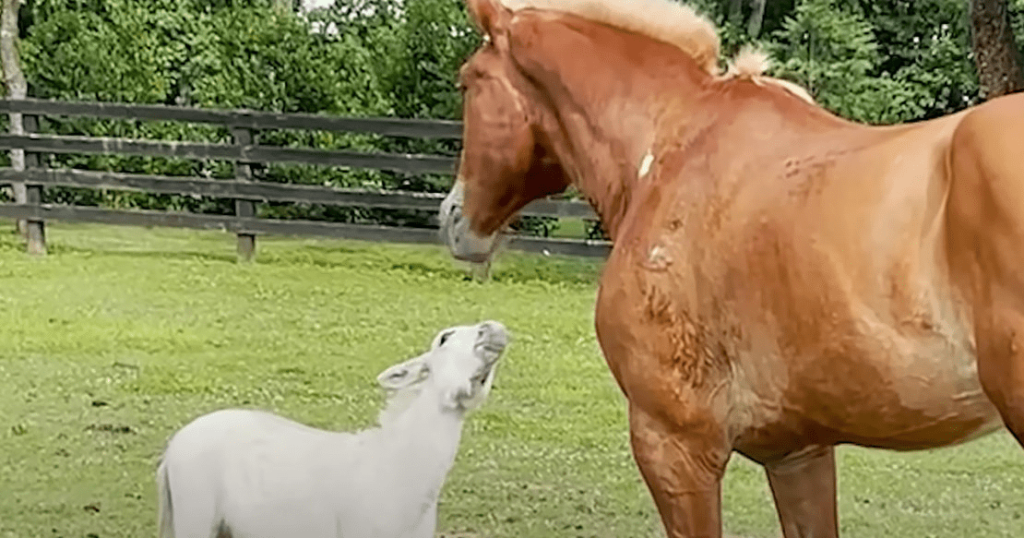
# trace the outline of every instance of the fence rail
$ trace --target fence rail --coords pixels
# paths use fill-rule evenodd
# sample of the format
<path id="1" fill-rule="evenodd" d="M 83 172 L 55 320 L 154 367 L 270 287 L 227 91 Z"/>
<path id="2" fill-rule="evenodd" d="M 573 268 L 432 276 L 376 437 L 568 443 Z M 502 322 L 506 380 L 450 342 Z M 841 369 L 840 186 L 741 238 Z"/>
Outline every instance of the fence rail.
<path id="1" fill-rule="evenodd" d="M 34 115 L 85 117 L 128 120 L 171 121 L 220 125 L 232 128 L 243 128 L 255 130 L 272 129 L 289 129 L 368 133 L 389 136 L 459 140 L 462 134 L 462 122 L 446 120 L 425 120 L 386 118 L 354 118 L 295 113 L 283 114 L 246 110 L 220 110 L 152 105 L 88 102 L 67 102 L 33 99 L 18 100 L 0 100 L 0 112 Z"/>
<path id="2" fill-rule="evenodd" d="M 325 150 L 269 146 L 156 141 L 78 136 L 40 135 L 0 135 L 0 149 L 19 149 L 38 153 L 134 155 L 160 157 L 270 163 L 279 162 L 385 170 L 414 174 L 437 173 L 452 173 L 456 161 L 451 157 L 427 155 L 367 153 L 336 150 Z"/>
<path id="3" fill-rule="evenodd" d="M 390 242 L 438 243 L 437 229 L 395 227 L 300 220 L 284 220 L 256 217 L 254 204 L 259 201 L 302 203 L 436 212 L 444 194 L 347 189 L 254 180 L 251 163 L 287 163 L 396 171 L 408 174 L 454 173 L 455 159 L 449 156 L 376 153 L 258 145 L 255 133 L 262 129 L 288 129 L 356 132 L 392 136 L 457 140 L 461 135 L 460 121 L 332 117 L 310 114 L 280 114 L 240 110 L 211 110 L 153 105 L 65 102 L 30 99 L 26 100 L 0 100 L 0 112 L 25 114 L 25 135 L 0 134 L 0 149 L 25 150 L 26 170 L 0 167 L 0 184 L 24 183 L 29 187 L 26 203 L 0 204 L 0 216 L 25 221 L 29 252 L 45 253 L 45 221 L 72 221 L 139 226 L 158 226 L 221 230 L 237 234 L 239 258 L 246 261 L 255 255 L 255 237 L 261 234 L 318 236 Z M 217 125 L 229 129 L 234 143 L 207 143 L 39 134 L 37 116 L 76 116 L 128 120 L 176 121 Z M 235 199 L 235 215 L 214 215 L 164 211 L 120 210 L 92 207 L 42 204 L 42 189 L 56 186 Z M 222 180 L 185 176 L 169 176 L 45 167 L 39 154 L 78 154 L 135 155 L 235 162 L 235 178 Z M 510 249 L 579 256 L 605 256 L 611 246 L 607 241 L 559 239 L 516 236 L 509 241 Z M 520 213 L 525 216 L 597 218 L 589 206 L 581 202 L 545 199 L 532 202 Z"/>

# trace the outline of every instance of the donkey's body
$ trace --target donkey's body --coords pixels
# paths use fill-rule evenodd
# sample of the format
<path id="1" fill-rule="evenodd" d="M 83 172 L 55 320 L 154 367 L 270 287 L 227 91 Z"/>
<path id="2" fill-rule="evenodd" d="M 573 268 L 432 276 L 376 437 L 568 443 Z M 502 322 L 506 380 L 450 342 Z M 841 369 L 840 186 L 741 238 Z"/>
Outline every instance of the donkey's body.
<path id="1" fill-rule="evenodd" d="M 1024 441 L 1024 177 L 1018 140 L 1024 140 L 1024 96 L 1003 97 L 964 112 L 929 121 L 888 127 L 865 126 L 839 118 L 756 72 L 721 75 L 715 64 L 718 43 L 709 25 L 683 6 L 656 0 L 468 0 L 474 19 L 489 39 L 463 67 L 465 136 L 458 183 L 442 207 L 443 233 L 455 257 L 479 261 L 490 256 L 499 230 L 529 201 L 574 185 L 590 200 L 615 243 L 601 279 L 595 314 L 597 336 L 608 365 L 628 400 L 632 450 L 671 538 L 721 537 L 720 483 L 731 453 L 737 450 L 765 466 L 786 538 L 834 538 L 838 535 L 833 447 L 841 442 L 904 450 L 949 446 L 1007 426 Z"/>
<path id="2" fill-rule="evenodd" d="M 322 431 L 263 411 L 236 409 L 221 410 L 199 417 L 172 436 L 158 470 L 157 482 L 160 500 L 161 538 L 209 538 L 213 532 L 234 538 L 277 538 L 289 536 L 308 538 L 428 538 L 434 536 L 438 496 L 456 456 L 465 412 L 481 403 L 493 380 L 493 362 L 504 345 L 504 329 L 495 325 L 485 337 L 485 370 L 464 395 L 460 392 L 478 371 L 467 363 L 465 379 L 431 383 L 430 375 L 442 375 L 428 370 L 412 371 L 410 362 L 431 360 L 420 357 L 389 369 L 380 376 L 384 385 L 389 375 L 403 374 L 401 392 L 381 416 L 381 427 L 355 433 Z M 480 353 L 473 341 L 463 337 L 451 344 L 464 346 L 463 354 Z M 462 332 L 475 332 L 476 328 L 463 328 Z"/>
<path id="3" fill-rule="evenodd" d="M 183 455 L 170 463 L 187 464 L 169 471 L 167 462 L 160 463 L 160 479 L 167 492 L 173 492 L 174 534 L 176 538 L 209 537 L 211 520 L 229 531 L 233 538 L 299 536 L 314 538 L 383 537 L 433 537 L 438 495 L 444 479 L 456 456 L 462 422 L 455 416 L 423 412 L 427 407 L 414 404 L 390 430 L 374 429 L 359 434 L 321 431 L 270 413 L 240 409 L 222 410 L 202 417 L 173 439 L 167 450 Z"/>

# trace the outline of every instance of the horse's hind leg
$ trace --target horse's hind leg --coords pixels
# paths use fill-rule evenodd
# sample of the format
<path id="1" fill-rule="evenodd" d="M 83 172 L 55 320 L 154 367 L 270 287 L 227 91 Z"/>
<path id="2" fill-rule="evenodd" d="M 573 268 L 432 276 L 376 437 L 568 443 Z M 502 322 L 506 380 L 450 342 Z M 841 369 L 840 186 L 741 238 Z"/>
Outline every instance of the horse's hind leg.
<path id="1" fill-rule="evenodd" d="M 1017 95 L 991 101 L 965 116 L 954 135 L 950 151 L 950 193 L 947 210 L 949 249 L 954 278 L 973 313 L 979 376 L 983 388 L 1018 441 L 1024 444 L 1024 163 L 1020 159 L 1020 142 L 1024 137 L 1024 97 Z"/>
<path id="2" fill-rule="evenodd" d="M 765 469 L 772 491 L 785 538 L 838 538 L 834 447 L 828 446 L 814 446 L 788 456 L 782 460 L 765 464 Z"/>

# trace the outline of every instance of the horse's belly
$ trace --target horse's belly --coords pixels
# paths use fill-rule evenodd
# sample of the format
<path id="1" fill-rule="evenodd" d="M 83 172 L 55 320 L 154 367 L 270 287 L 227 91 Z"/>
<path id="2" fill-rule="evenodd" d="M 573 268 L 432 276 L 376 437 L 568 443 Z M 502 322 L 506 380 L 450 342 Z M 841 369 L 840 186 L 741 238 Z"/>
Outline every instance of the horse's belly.
<path id="1" fill-rule="evenodd" d="M 772 374 L 775 390 L 766 393 L 764 367 L 774 360 L 760 360 L 761 368 L 739 367 L 736 372 L 731 412 L 738 449 L 759 452 L 789 451 L 796 445 L 818 442 L 854 444 L 900 450 L 926 449 L 961 443 L 1002 428 L 1001 418 L 980 387 L 973 349 L 931 339 L 897 339 L 870 352 L 827 361 L 823 358 L 806 358 L 802 368 L 792 368 L 792 361 Z M 778 371 L 789 372 L 780 376 Z"/>
<path id="2" fill-rule="evenodd" d="M 962 348 L 929 350 L 919 357 L 905 357 L 891 367 L 891 387 L 882 391 L 889 392 L 890 396 L 879 399 L 878 413 L 892 412 L 892 419 L 880 422 L 884 427 L 881 436 L 870 438 L 874 428 L 859 432 L 873 444 L 896 449 L 931 448 L 969 441 L 999 428 L 1002 424 L 998 412 L 985 394 L 978 376 L 977 358 L 972 351 Z"/>
<path id="3" fill-rule="evenodd" d="M 892 370 L 891 386 L 862 392 L 863 404 L 850 406 L 849 411 L 824 416 L 823 425 L 834 428 L 841 441 L 870 446 L 907 450 L 934 448 L 964 442 L 997 430 L 1003 425 L 998 412 L 984 393 L 973 369 L 970 374 L 962 374 L 936 358 L 932 375 L 920 375 L 917 370 L 908 371 Z M 873 419 L 868 421 L 852 419 L 851 411 Z M 831 424 L 833 417 L 839 418 Z"/>

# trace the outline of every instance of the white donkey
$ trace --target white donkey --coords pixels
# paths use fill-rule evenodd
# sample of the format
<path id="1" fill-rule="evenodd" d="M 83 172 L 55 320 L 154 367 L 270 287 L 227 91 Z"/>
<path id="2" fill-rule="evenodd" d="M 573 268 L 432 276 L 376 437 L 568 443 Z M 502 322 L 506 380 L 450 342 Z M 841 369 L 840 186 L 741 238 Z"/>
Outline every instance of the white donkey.
<path id="1" fill-rule="evenodd" d="M 376 380 L 393 394 L 380 417 L 381 427 L 356 433 L 322 431 L 266 412 L 236 409 L 220 410 L 200 417 L 178 431 L 169 442 L 157 470 L 160 538 L 427 538 L 434 536 L 438 495 L 456 456 L 465 414 L 481 405 L 491 390 L 497 362 L 510 338 L 503 324 L 489 320 L 472 326 L 451 327 L 437 334 L 429 352 L 384 370 Z"/>

